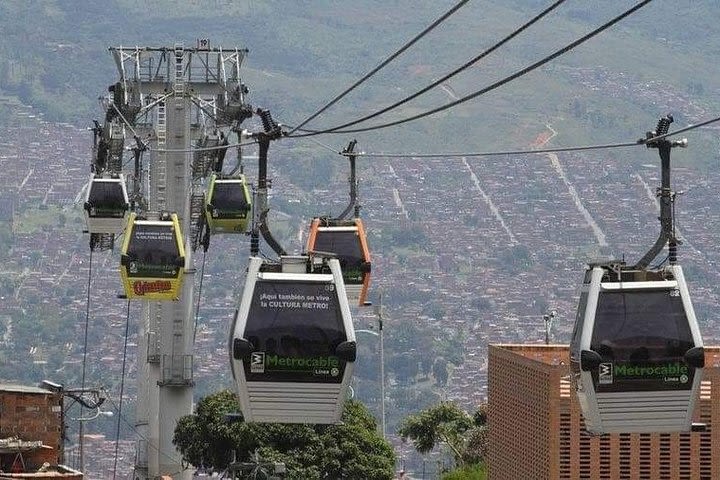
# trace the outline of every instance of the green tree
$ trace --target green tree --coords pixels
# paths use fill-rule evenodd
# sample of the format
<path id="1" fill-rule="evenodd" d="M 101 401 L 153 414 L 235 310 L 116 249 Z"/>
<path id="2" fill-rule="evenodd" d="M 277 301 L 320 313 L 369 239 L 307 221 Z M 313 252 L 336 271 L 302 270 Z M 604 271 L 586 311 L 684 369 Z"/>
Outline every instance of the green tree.
<path id="1" fill-rule="evenodd" d="M 466 466 L 483 465 L 487 454 L 487 406 L 483 405 L 471 416 L 452 402 L 441 402 L 416 414 L 406 417 L 401 424 L 398 432 L 403 441 L 412 440 L 415 448 L 421 454 L 428 453 L 441 443 L 447 446 L 451 451 L 457 466 L 461 468 Z"/>
<path id="2" fill-rule="evenodd" d="M 446 386 L 449 376 L 448 369 L 448 362 L 442 357 L 437 357 L 432 367 L 434 376 L 438 385 L 441 386 Z"/>
<path id="3" fill-rule="evenodd" d="M 401 424 L 398 432 L 404 442 L 411 439 L 416 450 L 421 454 L 430 453 L 440 442 L 444 442 L 451 451 L 457 465 L 463 465 L 463 454 L 465 447 L 465 433 L 473 427 L 473 418 L 452 402 L 442 402 L 418 413 L 405 418 Z"/>
<path id="4" fill-rule="evenodd" d="M 237 412 L 241 409 L 233 392 L 224 390 L 204 398 L 198 403 L 194 414 L 181 418 L 175 430 L 174 442 L 185 459 L 192 464 L 221 471 L 228 467 L 233 450 L 238 461 L 249 461 L 255 451 L 263 461 L 286 463 L 287 479 L 308 480 L 325 478 L 370 479 L 384 480 L 393 478 L 395 458 L 391 445 L 378 434 L 375 420 L 363 404 L 350 400 L 346 402 L 341 425 L 297 425 L 248 423 L 242 422 L 228 423 L 225 417 L 228 413 Z"/>

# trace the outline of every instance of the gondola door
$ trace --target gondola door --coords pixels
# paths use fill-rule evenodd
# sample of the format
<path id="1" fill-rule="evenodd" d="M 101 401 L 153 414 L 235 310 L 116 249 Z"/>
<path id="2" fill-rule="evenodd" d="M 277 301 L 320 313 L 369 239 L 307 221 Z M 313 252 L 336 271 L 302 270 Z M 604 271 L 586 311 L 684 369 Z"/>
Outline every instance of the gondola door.
<path id="1" fill-rule="evenodd" d="M 338 261 L 329 260 L 330 274 L 278 272 L 261 272 L 262 259 L 251 258 L 243 295 L 232 329 L 230 347 L 232 369 L 244 418 L 250 422 L 301 423 L 319 424 L 336 423 L 340 421 L 343 405 L 349 388 L 356 352 L 354 331 Z"/>

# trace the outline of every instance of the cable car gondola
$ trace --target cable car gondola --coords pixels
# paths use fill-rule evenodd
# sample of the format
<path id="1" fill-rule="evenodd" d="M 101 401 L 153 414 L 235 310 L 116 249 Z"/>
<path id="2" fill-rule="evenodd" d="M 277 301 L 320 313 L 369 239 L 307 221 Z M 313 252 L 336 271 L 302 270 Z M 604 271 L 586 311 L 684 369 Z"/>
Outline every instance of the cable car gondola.
<path id="1" fill-rule="evenodd" d="M 701 335 L 681 266 L 677 264 L 677 244 L 673 216 L 675 195 L 670 188 L 670 152 L 672 147 L 687 145 L 686 139 L 674 142 L 662 137 L 667 133 L 673 117 L 667 116 L 659 120 L 656 131 L 647 133 L 645 143 L 648 148 L 658 148 L 661 160 L 660 216 L 661 232 L 653 246 L 635 265 L 629 266 L 622 262 L 591 263 L 585 272 L 570 349 L 571 382 L 577 394 L 587 429 L 592 434 L 615 433 L 660 433 L 688 431 L 693 428 L 692 418 L 695 402 L 698 398 L 705 358 Z M 648 267 L 667 245 L 668 249 L 667 266 Z"/>
<path id="2" fill-rule="evenodd" d="M 120 174 L 115 176 L 92 176 L 89 182 L 84 205 L 85 215 L 88 232 L 92 234 L 99 233 L 119 233 L 125 228 L 126 217 L 130 207 L 124 176 Z"/>
<path id="3" fill-rule="evenodd" d="M 213 173 L 210 178 L 205 207 L 206 211 L 206 218 L 212 234 L 223 233 L 245 233 L 249 222 L 252 202 L 248 187 L 244 175 L 227 177 Z"/>
<path id="4" fill-rule="evenodd" d="M 656 271 L 625 269 L 624 265 L 594 264 L 586 270 L 571 346 L 571 363 L 573 382 L 578 393 L 587 430 L 592 433 L 641 432 L 669 432 L 690 430 L 694 405 L 700 385 L 704 354 L 701 336 L 681 267 L 675 264 Z"/>
<path id="5" fill-rule="evenodd" d="M 120 271 L 125 294 L 129 298 L 137 298 L 147 300 L 178 300 L 185 270 L 185 256 L 182 236 L 177 215 L 173 213 L 162 212 L 157 220 L 140 219 L 134 212 L 130 215 L 123 240 Z"/>
<path id="6" fill-rule="evenodd" d="M 338 258 L 341 268 L 349 301 L 354 304 L 364 305 L 370 284 L 371 262 L 366 236 L 362 221 L 358 218 L 346 220 L 315 218 L 312 222 L 307 244 L 307 252 L 332 253 Z"/>
<path id="7" fill-rule="evenodd" d="M 245 422 L 329 424 L 338 423 L 349 388 L 356 352 L 355 335 L 338 259 L 327 259 L 329 273 L 308 273 L 314 264 L 307 256 L 283 256 L 280 265 L 264 263 L 263 259 L 251 256 L 241 301 L 230 330 L 230 356 L 232 370 Z"/>

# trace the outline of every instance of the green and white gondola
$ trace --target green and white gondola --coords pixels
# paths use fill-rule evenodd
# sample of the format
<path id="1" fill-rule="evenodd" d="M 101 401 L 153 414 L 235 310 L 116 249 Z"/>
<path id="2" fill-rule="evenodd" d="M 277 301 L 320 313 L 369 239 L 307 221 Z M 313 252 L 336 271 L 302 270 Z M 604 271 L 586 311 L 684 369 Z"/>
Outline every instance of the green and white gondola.
<path id="1" fill-rule="evenodd" d="M 335 259 L 326 260 L 330 273 L 312 273 L 313 264 L 307 256 L 281 257 L 281 264 L 271 264 L 260 258 L 251 257 L 242 297 L 231 328 L 230 347 L 231 366 L 244 419 L 249 422 L 332 424 L 340 422 L 344 402 L 347 397 L 356 356 L 355 334 L 339 261 Z"/>

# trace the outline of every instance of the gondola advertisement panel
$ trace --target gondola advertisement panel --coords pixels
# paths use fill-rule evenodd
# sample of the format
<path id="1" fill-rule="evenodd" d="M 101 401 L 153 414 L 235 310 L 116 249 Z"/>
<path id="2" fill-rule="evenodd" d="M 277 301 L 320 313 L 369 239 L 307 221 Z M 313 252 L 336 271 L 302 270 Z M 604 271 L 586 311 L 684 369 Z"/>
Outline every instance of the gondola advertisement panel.
<path id="1" fill-rule="evenodd" d="M 342 383 L 346 362 L 336 355 L 336 347 L 347 340 L 344 329 L 334 284 L 313 282 L 298 283 L 274 282 L 258 280 L 255 286 L 255 292 L 248 316 L 246 337 L 254 347 L 249 359 L 242 361 L 247 381 L 334 383 Z"/>
<path id="2" fill-rule="evenodd" d="M 129 254 L 131 259 L 128 269 L 128 276 L 137 277 L 175 278 L 178 274 L 178 249 L 172 225 L 168 226 L 154 226 L 146 225 L 141 228 L 134 227 L 131 243 L 133 247 Z"/>
<path id="3" fill-rule="evenodd" d="M 129 218 L 122 249 L 120 272 L 126 297 L 148 300 L 177 300 L 183 280 L 185 259 L 179 223 L 175 214 L 169 215 L 169 220 L 137 220 L 134 213 Z"/>

